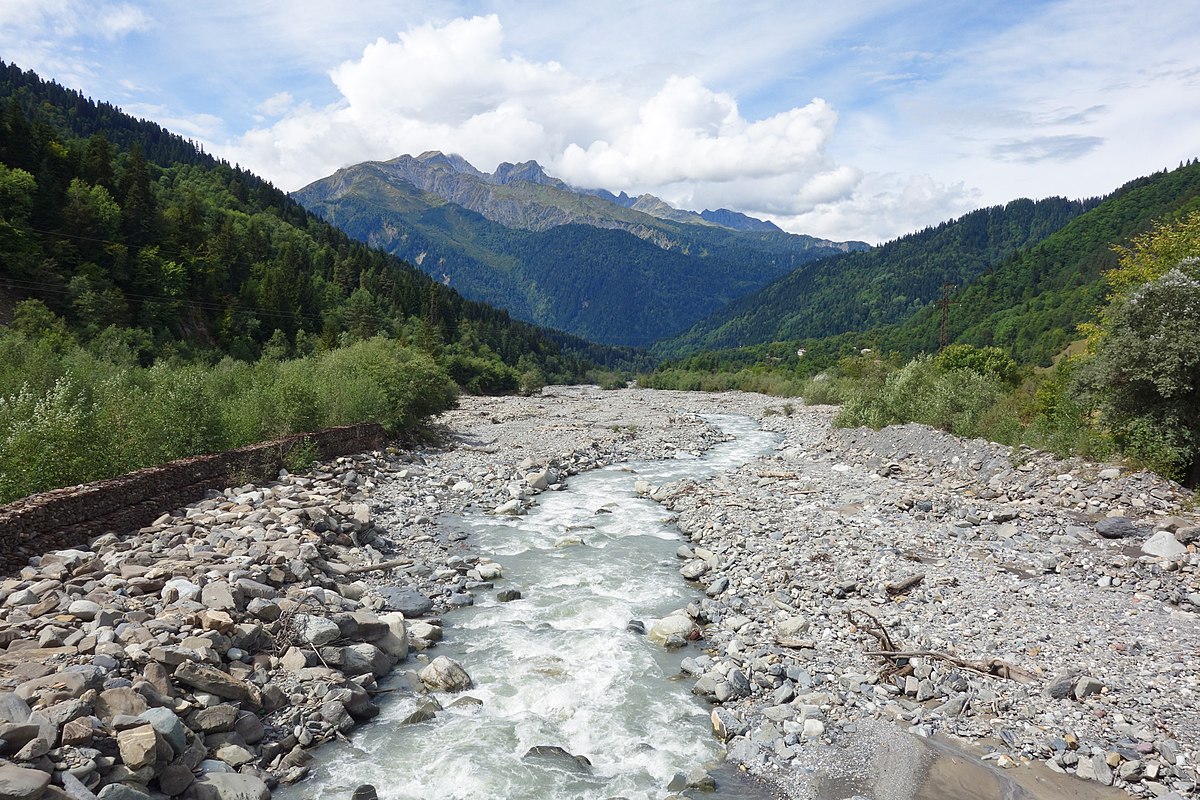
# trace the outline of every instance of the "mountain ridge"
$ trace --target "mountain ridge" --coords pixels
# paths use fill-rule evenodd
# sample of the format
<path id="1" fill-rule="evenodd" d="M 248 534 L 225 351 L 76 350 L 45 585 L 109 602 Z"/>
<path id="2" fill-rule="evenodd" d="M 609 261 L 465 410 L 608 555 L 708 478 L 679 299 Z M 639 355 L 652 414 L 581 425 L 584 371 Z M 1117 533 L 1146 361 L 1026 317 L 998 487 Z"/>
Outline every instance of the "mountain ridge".
<path id="1" fill-rule="evenodd" d="M 673 208 L 654 196 L 631 197 L 600 190 L 577 190 L 545 172 L 535 161 L 500 165 L 492 174 L 481 172 L 460 157 L 429 150 L 417 156 L 405 155 L 386 161 L 369 161 L 347 167 L 292 194 L 300 203 L 353 236 L 401 257 L 472 298 L 505 308 L 519 318 L 608 344 L 644 346 L 685 329 L 700 317 L 817 257 L 869 248 L 862 242 L 837 243 L 790 233 L 737 213 L 708 212 L 736 225 L 726 226 L 695 213 Z M 625 295 L 637 291 L 636 305 Z"/>

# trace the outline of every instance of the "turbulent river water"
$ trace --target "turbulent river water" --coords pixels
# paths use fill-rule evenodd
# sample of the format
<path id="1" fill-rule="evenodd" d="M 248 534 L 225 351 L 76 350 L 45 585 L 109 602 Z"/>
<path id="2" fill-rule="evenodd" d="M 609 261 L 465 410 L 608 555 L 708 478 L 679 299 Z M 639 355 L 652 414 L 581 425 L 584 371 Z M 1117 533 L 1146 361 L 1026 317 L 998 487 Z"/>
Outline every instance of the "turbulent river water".
<path id="1" fill-rule="evenodd" d="M 660 505 L 633 494 L 636 479 L 661 484 L 683 478 L 701 478 L 733 468 L 773 448 L 777 438 L 743 417 L 721 416 L 710 420 L 735 438 L 698 457 L 683 453 L 676 459 L 614 466 L 575 476 L 565 491 L 543 493 L 528 515 L 507 520 L 474 513 L 449 522 L 468 531 L 472 548 L 504 565 L 505 575 L 496 588 L 519 588 L 523 599 L 500 604 L 491 592 L 477 593 L 475 606 L 446 614 L 446 639 L 434 652 L 461 661 L 476 683 L 466 694 L 482 703 L 451 705 L 462 696 L 439 696 L 445 709 L 429 722 L 401 725 L 416 701 L 398 692 L 384 701 L 381 717 L 354 732 L 352 740 L 319 750 L 310 779 L 275 793 L 278 798 L 348 798 L 355 785 L 373 783 L 381 800 L 516 798 L 662 798 L 672 777 L 713 762 L 720 748 L 711 735 L 706 705 L 690 694 L 691 682 L 677 679 L 682 652 L 669 652 L 626 629 L 630 619 L 650 623 L 698 597 L 678 574 L 680 535 Z M 531 747 L 552 745 L 589 759 L 593 767 L 585 771 L 564 760 L 523 758 Z M 711 798 L 768 796 L 730 775 Z"/>

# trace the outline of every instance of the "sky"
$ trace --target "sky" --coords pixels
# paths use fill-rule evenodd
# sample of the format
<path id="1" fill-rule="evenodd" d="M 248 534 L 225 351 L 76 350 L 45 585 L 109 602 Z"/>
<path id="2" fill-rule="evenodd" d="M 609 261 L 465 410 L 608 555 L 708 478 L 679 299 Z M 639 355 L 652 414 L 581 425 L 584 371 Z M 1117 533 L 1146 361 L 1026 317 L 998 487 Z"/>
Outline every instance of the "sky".
<path id="1" fill-rule="evenodd" d="M 1102 196 L 1129 180 L 1200 156 L 1200 3 L 1196 0 L 766 0 L 666 2 L 661 0 L 237 0 L 0 0 L 0 58 L 158 123 L 292 191 L 350 164 L 433 150 L 459 153 L 481 169 L 533 159 L 574 186 L 654 194 L 683 209 L 729 208 L 770 220 L 795 233 L 879 243 L 979 208 L 1021 198 Z"/>

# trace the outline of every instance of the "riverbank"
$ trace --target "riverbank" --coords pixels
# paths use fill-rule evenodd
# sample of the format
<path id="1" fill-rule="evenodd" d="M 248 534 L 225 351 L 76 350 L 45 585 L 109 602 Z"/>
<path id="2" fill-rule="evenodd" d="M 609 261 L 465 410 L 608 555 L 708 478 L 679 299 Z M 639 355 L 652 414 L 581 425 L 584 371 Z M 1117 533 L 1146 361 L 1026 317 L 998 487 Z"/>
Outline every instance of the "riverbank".
<path id="1" fill-rule="evenodd" d="M 918 736 L 948 736 L 980 745 L 985 759 L 1001 769 L 1039 768 L 1147 797 L 1194 797 L 1200 740 L 1198 583 L 1195 515 L 1182 513 L 1191 496 L 1153 476 L 962 440 L 918 426 L 828 432 L 829 411 L 806 408 L 762 420 L 785 438 L 775 457 L 699 485 L 684 484 L 657 491 L 690 541 L 682 571 L 698 580 L 708 598 L 695 608 L 713 652 L 688 663 L 699 693 L 723 702 L 716 720 L 735 760 L 774 782 L 783 797 L 814 797 L 815 744 L 853 743 L 864 723 L 885 719 Z"/>
<path id="2" fill-rule="evenodd" d="M 0 738 L 0 797 L 136 798 L 158 796 L 231 799 L 269 796 L 271 786 L 304 778 L 311 750 L 377 715 L 377 681 L 401 663 L 415 667 L 405 675 L 415 690 L 424 691 L 425 653 L 441 636 L 438 612 L 465 602 L 500 572 L 435 523 L 439 516 L 473 507 L 519 515 L 540 492 L 558 487 L 572 474 L 628 458 L 660 458 L 703 449 L 724 437 L 684 407 L 683 396 L 566 388 L 535 398 L 468 399 L 440 422 L 447 446 L 414 452 L 387 451 L 337 459 L 303 475 L 285 475 L 267 485 L 230 487 L 125 536 L 103 535 L 84 548 L 46 553 L 0 585 Z M 703 407 L 720 411 L 720 399 L 704 400 Z"/>
<path id="3" fill-rule="evenodd" d="M 492 587 L 504 568 L 480 559 L 460 533 L 438 526 L 439 516 L 469 510 L 518 515 L 579 472 L 628 459 L 657 459 L 704 450 L 723 438 L 699 414 L 742 413 L 779 432 L 784 442 L 774 457 L 709 481 L 643 489 L 675 512 L 689 542 L 681 568 L 707 593 L 692 609 L 705 637 L 687 650 L 696 691 L 722 703 L 717 718 L 733 758 L 775 785 L 781 796 L 804 797 L 814 755 L 854 743 L 873 719 L 895 720 L 902 729 L 979 741 L 996 750 L 985 763 L 1005 768 L 1029 762 L 1143 794 L 1193 791 L 1197 736 L 1197 556 L 1169 545 L 1192 536 L 1192 520 L 1172 517 L 1182 496 L 1160 481 L 1030 457 L 916 428 L 828 433 L 831 409 L 794 407 L 769 397 L 555 387 L 535 398 L 468 398 L 438 421 L 445 445 L 416 452 L 388 451 L 338 459 L 312 474 L 226 490 L 125 538 L 103 537 L 86 549 L 49 554 L 0 585 L 0 664 L 10 693 L 0 695 L 0 783 L 30 787 L 26 797 L 262 797 L 275 782 L 303 779 L 312 749 L 376 715 L 378 680 L 397 669 L 415 692 L 441 632 L 439 614 Z M 930 652 L 887 659 L 868 651 Z M 1150 536 L 1166 556 L 1141 554 Z"/>

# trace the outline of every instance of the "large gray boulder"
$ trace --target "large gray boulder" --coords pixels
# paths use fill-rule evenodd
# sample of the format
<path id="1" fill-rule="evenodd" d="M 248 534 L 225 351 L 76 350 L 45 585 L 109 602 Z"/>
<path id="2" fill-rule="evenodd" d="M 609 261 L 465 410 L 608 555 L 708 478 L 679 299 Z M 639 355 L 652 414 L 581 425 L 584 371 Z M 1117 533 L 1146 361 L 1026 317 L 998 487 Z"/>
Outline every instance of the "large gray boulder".
<path id="1" fill-rule="evenodd" d="M 407 657 L 409 648 L 408 637 L 405 619 L 403 614 L 398 612 L 390 612 L 380 615 L 379 619 L 387 625 L 388 629 L 386 633 L 374 641 L 375 645 L 385 653 L 399 660 L 403 660 Z"/>
<path id="2" fill-rule="evenodd" d="M 415 589 L 408 587 L 383 587 L 378 590 L 385 603 L 386 610 L 400 612 L 407 618 L 414 618 L 429 612 L 433 607 L 433 601 Z"/>
<path id="3" fill-rule="evenodd" d="M 1107 517 L 1096 523 L 1095 530 L 1102 538 L 1113 539 L 1129 538 L 1138 535 L 1138 530 L 1129 518 L 1119 517 Z"/>
<path id="4" fill-rule="evenodd" d="M 1142 552 L 1148 555 L 1160 558 L 1176 558 L 1187 554 L 1187 547 L 1179 541 L 1173 533 L 1165 529 L 1154 534 L 1141 547 Z"/>
<path id="5" fill-rule="evenodd" d="M 211 773 L 195 780 L 183 795 L 190 800 L 270 800 L 270 791 L 265 782 L 255 776 L 236 773 Z"/>
<path id="6" fill-rule="evenodd" d="M 305 614 L 297 614 L 294 619 L 296 631 L 302 640 L 315 646 L 320 646 L 329 644 L 341 637 L 341 630 L 334 621 L 324 617 Z"/>
<path id="7" fill-rule="evenodd" d="M 1 763 L 0 768 L 0 797 L 4 800 L 35 800 L 41 797 L 49 783 L 51 777 L 49 773 L 39 770 L 23 768 L 9 763 Z"/>

